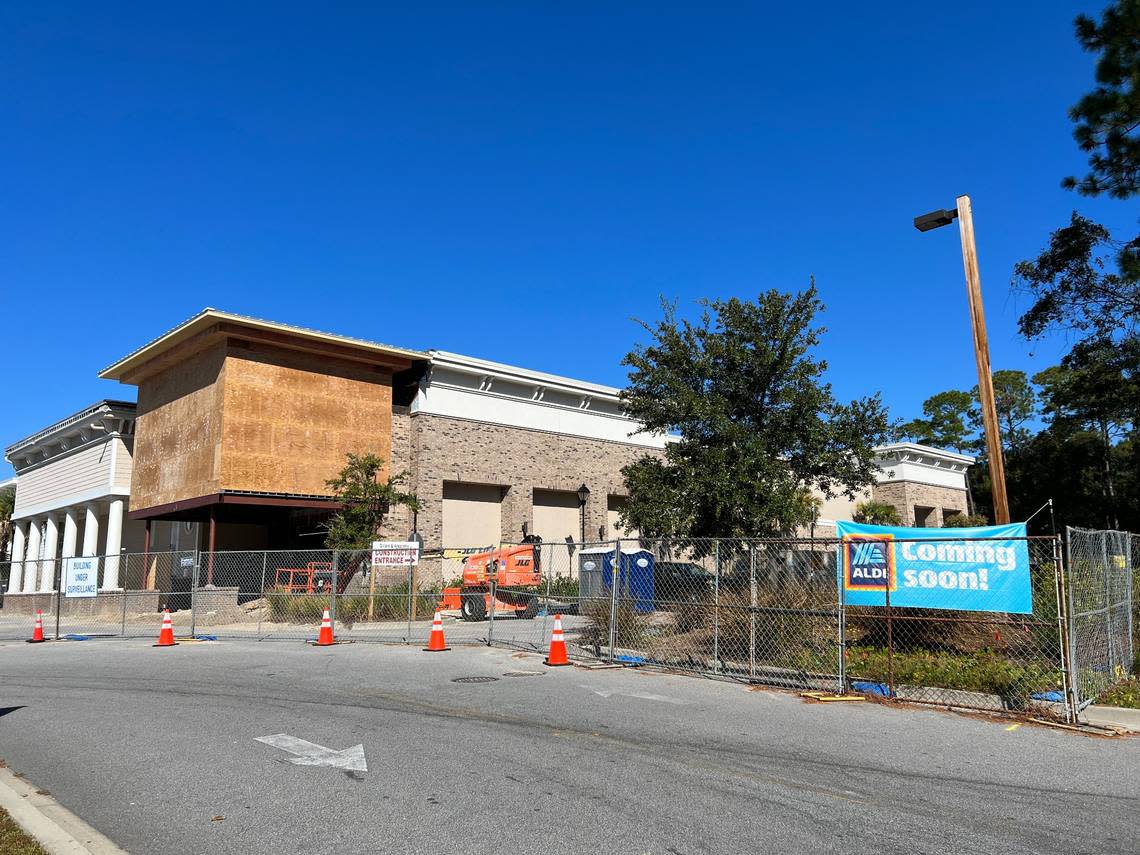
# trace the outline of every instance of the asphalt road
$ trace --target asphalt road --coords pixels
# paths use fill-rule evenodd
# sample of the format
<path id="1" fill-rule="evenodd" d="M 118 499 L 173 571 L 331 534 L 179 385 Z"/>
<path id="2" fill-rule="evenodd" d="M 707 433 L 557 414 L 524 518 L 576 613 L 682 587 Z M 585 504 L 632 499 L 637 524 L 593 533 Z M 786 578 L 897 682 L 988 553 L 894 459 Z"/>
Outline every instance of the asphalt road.
<path id="1" fill-rule="evenodd" d="M 629 670 L 544 669 L 536 656 L 478 647 L 431 655 L 404 647 L 356 644 L 321 650 L 294 643 L 221 642 L 156 649 L 141 641 L 102 640 L 0 648 L 0 757 L 125 848 L 134 853 L 588 853 L 820 853 L 1135 853 L 1140 802 L 1140 740 L 1107 740 L 938 712 L 858 704 L 807 704 L 794 695 L 690 677 Z M 368 772 L 291 764 L 287 753 L 255 738 L 282 733 L 336 750 L 363 744 Z M 499 679 L 481 683 L 452 682 L 473 675 Z"/>

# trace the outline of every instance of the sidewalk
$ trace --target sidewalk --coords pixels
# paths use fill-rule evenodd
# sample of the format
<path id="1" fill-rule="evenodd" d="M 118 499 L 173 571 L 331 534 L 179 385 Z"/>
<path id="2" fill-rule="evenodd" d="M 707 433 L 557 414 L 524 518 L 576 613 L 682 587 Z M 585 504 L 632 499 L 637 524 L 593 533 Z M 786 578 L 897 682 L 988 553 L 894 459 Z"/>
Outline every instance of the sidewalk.
<path id="1" fill-rule="evenodd" d="M 1135 709 L 1101 705 L 1090 705 L 1080 715 L 1081 720 L 1093 725 L 1123 728 L 1135 733 L 1140 733 L 1140 709 Z"/>

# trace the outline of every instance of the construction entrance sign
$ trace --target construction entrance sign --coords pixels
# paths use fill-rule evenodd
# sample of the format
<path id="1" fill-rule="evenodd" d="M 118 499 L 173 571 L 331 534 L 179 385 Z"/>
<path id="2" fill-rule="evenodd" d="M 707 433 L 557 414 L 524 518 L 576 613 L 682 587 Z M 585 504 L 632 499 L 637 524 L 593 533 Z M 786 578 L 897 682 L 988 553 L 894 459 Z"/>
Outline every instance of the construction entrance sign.
<path id="1" fill-rule="evenodd" d="M 418 564 L 420 555 L 420 544 L 415 541 L 374 541 L 372 545 L 372 567 L 401 567 Z"/>

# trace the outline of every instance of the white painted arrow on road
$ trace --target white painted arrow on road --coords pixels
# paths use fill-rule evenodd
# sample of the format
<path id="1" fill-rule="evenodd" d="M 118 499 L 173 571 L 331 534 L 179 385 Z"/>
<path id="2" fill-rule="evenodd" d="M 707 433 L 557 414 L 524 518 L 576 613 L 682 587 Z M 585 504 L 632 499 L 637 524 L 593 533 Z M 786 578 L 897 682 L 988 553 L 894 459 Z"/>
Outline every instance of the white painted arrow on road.
<path id="1" fill-rule="evenodd" d="M 296 756 L 289 758 L 289 762 L 297 765 L 316 766 L 327 766 L 348 771 L 367 772 L 367 767 L 362 743 L 343 750 L 334 750 L 298 738 L 287 734 L 283 733 L 254 738 L 258 741 L 283 750 Z"/>

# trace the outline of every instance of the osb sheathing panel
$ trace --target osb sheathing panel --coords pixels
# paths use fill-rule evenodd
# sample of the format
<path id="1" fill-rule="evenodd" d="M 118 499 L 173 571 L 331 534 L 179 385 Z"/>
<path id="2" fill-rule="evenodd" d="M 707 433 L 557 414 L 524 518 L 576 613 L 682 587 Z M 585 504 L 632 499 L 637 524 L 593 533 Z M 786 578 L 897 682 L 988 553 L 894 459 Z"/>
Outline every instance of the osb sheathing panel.
<path id="1" fill-rule="evenodd" d="M 222 432 L 221 481 L 223 489 L 296 494 L 329 494 L 326 481 L 336 475 L 344 465 L 347 452 L 374 452 L 389 460 L 391 453 L 391 374 L 385 369 L 260 345 L 237 347 L 230 345 L 225 362 L 224 413 Z"/>
<path id="2" fill-rule="evenodd" d="M 138 390 L 138 409 L 131 490 L 132 508 L 139 509 L 217 492 L 219 484 L 222 426 L 222 389 L 226 361 L 224 344 L 220 343 L 142 381 Z"/>

